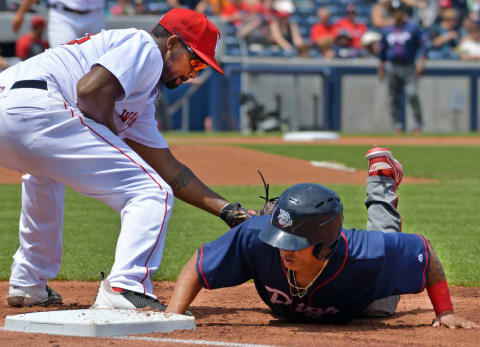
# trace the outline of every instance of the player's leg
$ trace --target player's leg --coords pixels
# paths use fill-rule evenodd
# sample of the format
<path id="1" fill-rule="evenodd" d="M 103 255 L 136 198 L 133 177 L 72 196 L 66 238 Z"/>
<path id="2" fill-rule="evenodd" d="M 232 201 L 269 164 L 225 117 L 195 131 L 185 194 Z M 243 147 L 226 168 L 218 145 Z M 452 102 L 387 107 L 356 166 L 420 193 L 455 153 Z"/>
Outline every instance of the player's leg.
<path id="1" fill-rule="evenodd" d="M 367 230 L 376 230 L 386 232 L 401 232 L 401 217 L 397 210 L 398 198 L 396 192 L 400 184 L 403 177 L 403 170 L 402 166 L 393 156 L 389 148 L 373 147 L 365 154 L 368 161 L 368 171 L 369 175 L 366 188 L 367 196 L 365 203 L 367 208 L 368 213 Z M 363 311 L 362 315 L 370 317 L 382 317 L 394 315 L 400 296 L 392 296 L 385 298 L 376 300 Z"/>
<path id="2" fill-rule="evenodd" d="M 61 297 L 46 286 L 46 280 L 56 276 L 60 265 L 62 244 L 62 228 L 64 189 L 63 185 L 45 177 L 27 175 L 23 176 L 22 194 L 22 210 L 19 228 L 20 247 L 14 257 L 7 301 L 10 305 L 19 306 L 39 304 L 56 303 L 61 302 Z M 36 89 L 15 90 L 11 91 L 5 91 L 0 99 L 0 147 L 2 151 L 0 158 L 0 165 L 12 169 L 25 172 L 31 167 L 35 167 L 35 162 L 27 160 L 28 153 L 20 144 L 20 138 L 34 146 L 38 145 L 39 139 L 27 129 L 25 125 L 33 117 L 47 110 L 50 106 L 50 102 L 45 96 L 47 91 Z"/>
<path id="3" fill-rule="evenodd" d="M 19 227 L 20 246 L 15 255 L 11 270 L 9 293 L 6 301 L 12 306 L 26 306 L 40 304 L 61 303 L 61 296 L 53 291 L 48 291 L 45 281 L 56 277 L 60 268 L 62 252 L 62 229 L 63 225 L 64 185 L 45 177 L 27 174 L 22 177 L 22 208 Z"/>
<path id="4" fill-rule="evenodd" d="M 368 178 L 366 190 L 367 196 L 365 203 L 368 213 L 367 230 L 377 230 L 387 232 L 397 232 L 401 231 L 401 218 L 397 210 L 398 202 L 398 196 L 396 192 L 400 184 L 403 177 L 403 167 L 393 156 L 389 148 L 373 147 L 365 154 L 368 161 Z"/>
<path id="5" fill-rule="evenodd" d="M 389 66 L 388 77 L 388 82 L 389 104 L 392 117 L 393 125 L 395 131 L 403 131 L 402 112 L 402 99 L 403 87 L 402 80 L 398 73 L 396 65 L 392 64 Z"/>
<path id="6" fill-rule="evenodd" d="M 3 127 L 0 131 L 0 139 L 7 138 L 6 142 L 10 152 L 16 155 L 15 169 L 31 172 L 35 176 L 44 176 L 71 187 L 85 195 L 97 198 L 121 213 L 122 227 L 118 243 L 115 263 L 109 278 L 114 286 L 153 296 L 153 290 L 150 277 L 158 268 L 162 257 L 165 235 L 173 203 L 173 195 L 170 187 L 132 150 L 106 127 L 86 118 L 78 116 L 78 110 L 72 111 L 64 102 L 53 99 L 44 90 L 32 89 L 26 93 L 20 89 L 11 90 L 7 102 L 0 101 L 0 117 L 2 108 L 9 112 L 8 117 L 1 117 Z"/>
<path id="7" fill-rule="evenodd" d="M 418 92 L 418 81 L 415 70 L 413 65 L 405 76 L 406 81 L 405 92 L 407 99 L 412 108 L 414 118 L 416 123 L 415 128 L 417 130 L 421 130 L 423 125 L 421 106 L 419 99 Z"/>
<path id="8" fill-rule="evenodd" d="M 118 137 L 106 127 L 86 118 L 75 116 L 66 127 L 72 127 L 73 131 L 69 131 L 71 144 L 57 150 L 64 160 L 55 169 L 45 168 L 52 176 L 81 193 L 103 201 L 121 214 L 121 230 L 117 243 L 115 261 L 107 281 L 102 282 L 96 301 L 96 307 L 133 308 L 145 305 L 157 308 L 165 308 L 161 304 L 150 298 L 154 298 L 151 276 L 158 270 L 162 257 L 166 233 L 174 199 L 172 190 L 161 177 Z M 112 291 L 111 286 L 119 289 L 121 293 Z"/>
<path id="9" fill-rule="evenodd" d="M 51 8 L 49 11 L 49 21 L 47 31 L 49 44 L 52 48 L 70 41 L 84 35 L 85 33 L 78 35 L 76 29 L 76 25 L 74 18 L 71 18 L 73 14 L 56 8 Z"/>

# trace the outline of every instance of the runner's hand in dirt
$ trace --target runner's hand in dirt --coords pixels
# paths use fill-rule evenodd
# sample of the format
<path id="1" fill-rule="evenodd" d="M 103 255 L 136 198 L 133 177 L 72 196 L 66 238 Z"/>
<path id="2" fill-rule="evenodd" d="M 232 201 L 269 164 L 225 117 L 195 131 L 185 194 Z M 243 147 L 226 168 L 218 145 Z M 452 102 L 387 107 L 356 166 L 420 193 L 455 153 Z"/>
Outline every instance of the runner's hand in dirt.
<path id="1" fill-rule="evenodd" d="M 438 317 L 435 318 L 432 325 L 434 327 L 438 327 L 443 325 L 451 329 L 460 328 L 470 329 L 471 328 L 480 328 L 480 325 L 477 324 L 473 322 L 466 320 L 453 312 L 442 316 Z"/>

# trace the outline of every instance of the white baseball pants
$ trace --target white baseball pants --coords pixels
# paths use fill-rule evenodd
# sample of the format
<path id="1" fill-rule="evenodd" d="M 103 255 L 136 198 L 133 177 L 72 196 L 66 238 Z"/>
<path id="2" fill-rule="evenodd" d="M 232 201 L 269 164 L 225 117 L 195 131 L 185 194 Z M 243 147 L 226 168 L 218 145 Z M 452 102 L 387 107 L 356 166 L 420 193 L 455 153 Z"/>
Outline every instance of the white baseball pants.
<path id="1" fill-rule="evenodd" d="M 168 222 L 171 214 L 174 199 L 172 190 L 152 168 L 122 140 L 107 128 L 83 116 L 78 110 L 70 107 L 54 92 L 38 89 L 24 88 L 4 91 L 0 96 L 0 166 L 30 173 L 23 177 L 22 208 L 20 223 L 20 247 L 14 257 L 10 281 L 11 285 L 28 286 L 41 285 L 57 275 L 61 264 L 64 193 L 65 184 L 82 194 L 103 201 L 121 214 L 121 231 L 118 239 L 114 265 L 108 278 L 113 286 L 124 288 L 154 296 L 150 277 L 158 268 L 161 261 Z"/>
<path id="2" fill-rule="evenodd" d="M 49 44 L 52 48 L 83 36 L 87 33 L 99 33 L 105 26 L 105 18 L 103 10 L 94 11 L 87 14 L 78 14 L 55 8 L 49 8 L 49 18 L 47 31 Z"/>

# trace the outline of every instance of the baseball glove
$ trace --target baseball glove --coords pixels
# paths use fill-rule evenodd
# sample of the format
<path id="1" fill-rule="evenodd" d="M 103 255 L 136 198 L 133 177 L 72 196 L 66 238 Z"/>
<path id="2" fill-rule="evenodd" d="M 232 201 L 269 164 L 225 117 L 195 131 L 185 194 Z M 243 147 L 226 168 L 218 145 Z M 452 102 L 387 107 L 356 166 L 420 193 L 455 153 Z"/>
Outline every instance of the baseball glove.
<path id="1" fill-rule="evenodd" d="M 263 182 L 265 190 L 265 197 L 260 195 L 260 198 L 264 199 L 265 203 L 260 211 L 250 209 L 246 209 L 242 207 L 241 203 L 237 202 L 228 204 L 224 206 L 220 212 L 219 217 L 226 222 L 229 227 L 232 228 L 244 222 L 253 216 L 261 216 L 267 214 L 272 214 L 275 205 L 279 197 L 269 198 L 269 184 L 266 183 L 262 174 L 259 170 L 258 172 Z"/>
<path id="2" fill-rule="evenodd" d="M 219 217 L 226 222 L 229 227 L 232 228 L 242 223 L 250 218 L 250 217 L 258 215 L 258 212 L 254 210 L 248 210 L 242 207 L 241 203 L 236 202 L 234 203 L 230 203 L 224 206 L 220 212 Z"/>

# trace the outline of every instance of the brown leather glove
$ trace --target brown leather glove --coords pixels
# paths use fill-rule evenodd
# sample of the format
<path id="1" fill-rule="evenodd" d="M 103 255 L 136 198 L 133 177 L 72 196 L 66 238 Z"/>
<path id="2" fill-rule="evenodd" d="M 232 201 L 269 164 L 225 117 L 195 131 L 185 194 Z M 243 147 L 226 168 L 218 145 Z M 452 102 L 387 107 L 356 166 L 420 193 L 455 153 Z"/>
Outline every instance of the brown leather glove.
<path id="1" fill-rule="evenodd" d="M 236 202 L 234 203 L 230 203 L 224 206 L 221 211 L 219 217 L 226 222 L 228 226 L 232 228 L 242 223 L 247 220 L 251 217 L 259 214 L 259 212 L 255 210 L 248 210 L 242 207 L 241 203 Z"/>

